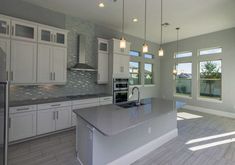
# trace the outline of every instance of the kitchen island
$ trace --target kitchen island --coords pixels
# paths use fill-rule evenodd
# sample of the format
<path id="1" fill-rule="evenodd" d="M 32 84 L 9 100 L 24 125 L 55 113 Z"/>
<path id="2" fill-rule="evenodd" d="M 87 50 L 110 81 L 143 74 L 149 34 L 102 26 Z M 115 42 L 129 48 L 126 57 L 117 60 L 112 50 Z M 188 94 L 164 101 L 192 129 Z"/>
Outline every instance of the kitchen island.
<path id="1" fill-rule="evenodd" d="M 77 116 L 76 139 L 76 145 L 77 157 L 80 162 L 85 165 L 123 164 L 130 164 L 142 157 L 178 135 L 176 111 L 172 101 L 157 98 L 143 99 L 141 103 L 145 105 L 124 108 L 116 105 L 108 105 L 82 109 L 74 110 Z"/>

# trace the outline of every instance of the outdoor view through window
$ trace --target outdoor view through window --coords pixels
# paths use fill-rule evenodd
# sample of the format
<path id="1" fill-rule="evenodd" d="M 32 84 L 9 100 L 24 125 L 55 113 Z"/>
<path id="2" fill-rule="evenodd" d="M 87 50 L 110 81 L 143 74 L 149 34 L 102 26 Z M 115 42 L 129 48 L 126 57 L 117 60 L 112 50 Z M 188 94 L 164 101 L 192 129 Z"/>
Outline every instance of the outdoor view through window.
<path id="1" fill-rule="evenodd" d="M 186 95 L 190 96 L 191 94 L 191 89 L 192 73 L 192 63 L 178 63 L 176 66 L 177 74 L 175 80 L 176 80 L 175 84 L 176 82 L 176 94 Z"/>
<path id="2" fill-rule="evenodd" d="M 206 61 L 200 62 L 200 96 L 204 97 L 208 97 L 212 98 L 221 99 L 221 80 L 222 76 L 221 71 L 221 60 L 217 60 L 213 61 Z"/>

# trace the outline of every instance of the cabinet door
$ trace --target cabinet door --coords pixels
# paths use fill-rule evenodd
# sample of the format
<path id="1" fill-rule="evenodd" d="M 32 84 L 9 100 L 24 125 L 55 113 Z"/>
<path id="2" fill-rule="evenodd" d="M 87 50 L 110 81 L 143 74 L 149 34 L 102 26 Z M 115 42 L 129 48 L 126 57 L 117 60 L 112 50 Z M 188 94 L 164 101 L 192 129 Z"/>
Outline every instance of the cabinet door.
<path id="1" fill-rule="evenodd" d="M 38 45 L 38 49 L 37 72 L 37 82 L 40 83 L 48 83 L 52 82 L 53 78 L 52 69 L 52 55 L 53 47 L 49 45 L 40 44 Z"/>
<path id="2" fill-rule="evenodd" d="M 9 123 L 9 141 L 13 141 L 25 138 L 31 137 L 36 135 L 36 111 L 32 111 L 34 112 L 30 112 L 20 113 L 10 114 Z"/>
<path id="3" fill-rule="evenodd" d="M 49 109 L 47 110 L 41 110 L 37 112 L 37 135 L 38 135 L 51 132 L 55 131 L 55 126 L 56 114 L 54 110 L 55 109 Z"/>
<path id="4" fill-rule="evenodd" d="M 59 47 L 54 47 L 53 50 L 53 81 L 57 83 L 66 83 L 67 75 L 67 48 Z"/>
<path id="5" fill-rule="evenodd" d="M 41 43 L 52 43 L 54 38 L 53 39 L 54 35 L 53 37 L 53 31 L 51 29 L 42 27 L 39 26 L 38 29 L 38 41 Z"/>
<path id="6" fill-rule="evenodd" d="M 11 45 L 11 79 L 12 83 L 27 84 L 37 83 L 36 82 L 36 66 L 37 48 L 37 44 L 28 42 L 12 40 Z"/>
<path id="7" fill-rule="evenodd" d="M 122 55 L 121 60 L 121 68 L 122 66 L 121 71 L 123 72 L 120 72 L 124 75 L 122 76 L 125 77 L 129 78 L 129 61 L 130 57 L 127 55 Z"/>
<path id="8" fill-rule="evenodd" d="M 56 110 L 56 130 L 59 130 L 71 127 L 71 105 L 70 107 L 66 107 L 58 108 Z"/>
<path id="9" fill-rule="evenodd" d="M 58 45 L 65 46 L 67 45 L 67 33 L 65 32 L 54 31 L 54 43 Z"/>
<path id="10" fill-rule="evenodd" d="M 9 76 L 10 64 L 10 39 L 0 38 L 0 48 L 5 52 L 6 56 L 6 70 L 7 78 L 6 76 L 7 80 L 9 80 Z"/>
<path id="11" fill-rule="evenodd" d="M 6 37 L 10 37 L 10 19 L 4 18 L 0 18 L 0 36 Z"/>
<path id="12" fill-rule="evenodd" d="M 11 33 L 12 38 L 16 39 L 20 39 L 28 41 L 34 41 L 36 42 L 37 40 L 36 35 L 37 37 L 37 25 L 36 25 L 32 23 L 20 21 L 13 20 L 11 23 L 11 31 L 12 35 Z"/>
<path id="13" fill-rule="evenodd" d="M 108 83 L 108 54 L 104 53 L 99 53 L 98 56 L 98 72 L 97 77 L 98 75 L 97 79 L 98 84 L 104 84 Z"/>
<path id="14" fill-rule="evenodd" d="M 109 48 L 108 45 L 108 40 L 102 39 L 103 38 L 98 38 L 98 52 L 104 53 L 108 53 Z"/>

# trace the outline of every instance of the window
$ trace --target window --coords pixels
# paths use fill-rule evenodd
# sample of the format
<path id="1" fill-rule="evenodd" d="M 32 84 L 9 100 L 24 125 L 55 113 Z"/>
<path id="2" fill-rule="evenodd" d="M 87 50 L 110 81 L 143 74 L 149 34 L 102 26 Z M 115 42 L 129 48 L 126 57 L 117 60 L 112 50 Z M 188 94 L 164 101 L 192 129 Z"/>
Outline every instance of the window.
<path id="1" fill-rule="evenodd" d="M 153 64 L 149 64 L 145 63 L 144 66 L 144 84 L 153 84 Z"/>
<path id="2" fill-rule="evenodd" d="M 140 56 L 140 52 L 131 50 L 130 52 L 129 50 L 129 54 L 130 56 L 139 57 Z"/>
<path id="3" fill-rule="evenodd" d="M 144 58 L 149 59 L 153 59 L 153 55 L 151 54 L 144 54 Z"/>
<path id="4" fill-rule="evenodd" d="M 199 55 L 211 55 L 215 54 L 222 53 L 222 48 L 214 48 L 210 49 L 202 50 L 199 52 Z"/>
<path id="5" fill-rule="evenodd" d="M 221 80 L 222 76 L 221 69 L 221 60 L 215 60 L 213 61 L 204 61 L 200 62 L 200 96 L 203 97 L 207 97 L 221 100 Z"/>
<path id="6" fill-rule="evenodd" d="M 192 52 L 180 52 L 182 53 L 177 53 L 175 54 L 175 58 L 179 58 L 190 57 L 192 56 Z"/>
<path id="7" fill-rule="evenodd" d="M 139 67 L 140 69 L 139 65 L 140 66 L 139 62 L 129 62 L 129 71 L 130 75 L 129 82 L 130 85 L 136 85 L 140 84 L 140 71 Z"/>
<path id="8" fill-rule="evenodd" d="M 192 63 L 178 63 L 176 66 L 177 74 L 175 80 L 176 80 L 175 84 L 176 82 L 176 94 L 184 95 L 188 95 L 191 96 L 191 92 L 192 76 Z"/>

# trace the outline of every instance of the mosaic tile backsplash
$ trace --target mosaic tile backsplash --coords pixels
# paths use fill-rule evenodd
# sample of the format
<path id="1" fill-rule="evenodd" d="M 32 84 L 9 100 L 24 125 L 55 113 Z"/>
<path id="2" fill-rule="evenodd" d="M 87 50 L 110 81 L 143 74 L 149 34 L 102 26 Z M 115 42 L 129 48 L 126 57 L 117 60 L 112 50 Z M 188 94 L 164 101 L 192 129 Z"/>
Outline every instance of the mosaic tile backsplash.
<path id="1" fill-rule="evenodd" d="M 97 85 L 96 82 L 96 73 L 94 72 L 71 71 L 69 71 L 67 76 L 68 80 L 67 84 L 65 85 L 52 85 L 32 86 L 11 86 L 10 91 L 10 100 L 12 101 L 16 101 L 34 99 L 44 99 L 48 98 L 61 97 L 71 95 L 79 95 L 92 94 L 96 94 L 103 93 L 105 90 L 105 85 Z"/>

